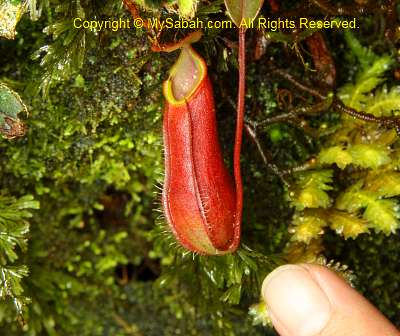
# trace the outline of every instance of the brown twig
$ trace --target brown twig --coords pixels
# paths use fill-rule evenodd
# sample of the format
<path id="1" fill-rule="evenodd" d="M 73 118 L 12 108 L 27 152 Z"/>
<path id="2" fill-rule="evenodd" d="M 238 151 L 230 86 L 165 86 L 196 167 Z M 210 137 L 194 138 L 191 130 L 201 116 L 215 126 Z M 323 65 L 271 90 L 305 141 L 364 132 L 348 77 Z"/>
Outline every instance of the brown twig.
<path id="1" fill-rule="evenodd" d="M 331 107 L 336 111 L 340 113 L 345 113 L 353 117 L 367 122 L 371 122 L 376 123 L 382 126 L 390 128 L 394 128 L 400 137 L 400 118 L 396 117 L 377 117 L 372 114 L 362 111 L 358 111 L 355 109 L 345 105 L 337 96 L 334 96 L 332 102 Z M 276 73 L 293 84 L 294 85 L 301 90 L 311 95 L 324 101 L 330 96 L 318 91 L 318 90 L 310 87 L 299 80 L 284 70 L 277 68 L 271 63 L 269 63 L 271 70 Z M 290 119 L 294 117 L 289 114 L 284 115 L 276 116 L 277 119 L 271 121 L 277 122 L 275 120 L 283 119 L 288 118 Z"/>
<path id="2" fill-rule="evenodd" d="M 326 99 L 319 103 L 313 105 L 305 106 L 298 107 L 293 109 L 286 113 L 271 117 L 256 123 L 256 126 L 277 123 L 295 119 L 302 115 L 311 115 L 319 113 L 327 110 L 330 106 L 333 101 Z"/>
<path id="3" fill-rule="evenodd" d="M 303 164 L 285 170 L 281 170 L 281 174 L 285 176 L 287 175 L 291 175 L 297 172 L 300 172 L 308 170 L 314 168 L 318 161 L 314 157 L 310 159 Z"/>
<path id="4" fill-rule="evenodd" d="M 288 81 L 301 90 L 310 94 L 313 96 L 323 100 L 327 98 L 327 95 L 324 94 L 315 89 L 312 88 L 303 83 L 297 79 L 292 75 L 286 71 L 282 69 L 278 68 L 271 62 L 269 62 L 268 65 L 272 72 L 277 74 Z"/>
<path id="5" fill-rule="evenodd" d="M 372 114 L 362 111 L 358 111 L 353 108 L 347 106 L 336 96 L 334 96 L 332 102 L 332 108 L 338 112 L 345 113 L 350 115 L 358 119 L 363 120 L 369 122 L 374 122 L 386 127 L 394 127 L 399 134 L 400 126 L 400 118 L 396 117 L 377 117 Z M 284 70 L 276 67 L 270 62 L 269 65 L 272 71 L 288 81 L 301 90 L 305 92 L 310 94 L 315 97 L 325 101 L 331 95 L 327 95 L 321 92 L 316 89 L 310 87 Z"/>
<path id="6" fill-rule="evenodd" d="M 310 3 L 322 10 L 324 14 L 332 15 L 336 16 L 337 15 L 342 15 L 351 16 L 364 15 L 370 13 L 374 13 L 378 11 L 382 10 L 381 6 L 377 5 L 375 1 L 365 5 L 361 5 L 357 4 L 348 6 L 340 6 L 336 7 L 325 0 L 310 0 Z"/>
<path id="7" fill-rule="evenodd" d="M 247 122 L 244 126 L 246 133 L 250 138 L 256 146 L 265 165 L 277 175 L 285 185 L 289 186 L 289 182 L 284 178 L 284 175 L 280 170 L 273 162 L 273 158 L 270 152 L 266 151 L 264 151 L 260 142 L 257 137 L 256 130 L 250 126 Z"/>
<path id="8" fill-rule="evenodd" d="M 371 122 L 376 123 L 382 126 L 395 129 L 398 135 L 400 135 L 400 118 L 396 117 L 377 117 L 372 114 L 362 111 L 358 111 L 353 108 L 346 106 L 339 98 L 335 97 L 332 104 L 333 109 L 338 112 L 345 113 L 353 117 L 367 122 Z"/>

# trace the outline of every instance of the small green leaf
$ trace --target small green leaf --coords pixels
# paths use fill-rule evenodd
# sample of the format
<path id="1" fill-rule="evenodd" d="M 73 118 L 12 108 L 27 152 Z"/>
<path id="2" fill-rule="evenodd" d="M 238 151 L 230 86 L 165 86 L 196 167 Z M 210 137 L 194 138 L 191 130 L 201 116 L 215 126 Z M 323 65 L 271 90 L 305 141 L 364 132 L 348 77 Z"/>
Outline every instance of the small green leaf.
<path id="1" fill-rule="evenodd" d="M 374 54 L 370 48 L 367 48 L 361 45 L 360 41 L 358 40 L 350 30 L 344 30 L 344 37 L 347 44 L 349 48 L 359 61 L 363 69 L 367 69 L 378 57 Z"/>
<path id="2" fill-rule="evenodd" d="M 261 302 L 257 304 L 253 304 L 249 309 L 249 315 L 252 316 L 254 325 L 258 325 L 260 324 L 264 326 L 267 326 L 272 327 L 272 322 L 270 319 L 270 314 L 269 314 L 267 306 L 265 302 Z"/>
<path id="3" fill-rule="evenodd" d="M 322 171 L 314 171 L 303 173 L 299 173 L 297 177 L 298 179 L 297 185 L 294 191 L 290 192 L 289 196 L 290 196 L 292 203 L 298 210 L 302 210 L 306 208 L 320 208 L 318 207 L 327 208 L 330 204 L 330 198 L 326 191 L 333 189 L 328 183 L 332 182 L 332 170 L 324 170 Z"/>
<path id="4" fill-rule="evenodd" d="M 340 210 L 345 210 L 356 215 L 357 214 L 361 214 L 364 219 L 368 221 L 370 227 L 374 228 L 378 232 L 383 232 L 386 234 L 393 233 L 399 226 L 399 222 L 398 220 L 399 216 L 398 209 L 399 207 L 396 200 L 392 199 L 381 199 L 382 195 L 380 195 L 381 190 L 375 190 L 372 187 L 363 189 L 363 181 L 361 180 L 347 190 L 338 197 L 336 201 L 335 207 Z"/>
<path id="5" fill-rule="evenodd" d="M 270 129 L 268 133 L 269 133 L 270 140 L 274 143 L 279 143 L 283 138 L 284 140 L 285 134 L 280 125 L 276 125 Z"/>
<path id="6" fill-rule="evenodd" d="M 340 146 L 335 146 L 324 149 L 320 152 L 318 157 L 321 164 L 329 164 L 336 163 L 339 168 L 343 169 L 351 163 L 362 168 L 376 168 L 382 165 L 389 163 L 391 160 L 389 155 L 389 151 L 387 147 L 379 144 L 355 144 L 346 149 Z"/>
<path id="7" fill-rule="evenodd" d="M 391 160 L 389 154 L 389 150 L 385 146 L 370 144 L 358 144 L 350 147 L 349 152 L 353 159 L 353 164 L 365 168 L 376 168 L 382 165 L 389 163 Z"/>
<path id="8" fill-rule="evenodd" d="M 400 173 L 396 172 L 387 172 L 376 176 L 367 183 L 366 190 L 376 193 L 381 197 L 391 197 L 400 195 Z"/>
<path id="9" fill-rule="evenodd" d="M 368 224 L 367 220 L 359 218 L 358 216 L 344 212 L 340 211 L 333 210 L 329 212 L 329 217 L 330 227 L 334 230 L 339 234 L 343 235 L 345 239 L 351 238 L 355 239 L 359 234 L 363 233 L 368 232 Z"/>
<path id="10" fill-rule="evenodd" d="M 189 20 L 193 18 L 195 16 L 197 8 L 197 0 L 178 0 L 179 13 L 181 17 L 182 17 Z"/>
<path id="11" fill-rule="evenodd" d="M 29 274 L 28 268 L 24 265 L 20 266 L 16 266 L 0 267 L 0 298 L 5 298 L 6 296 L 17 297 L 21 295 L 24 291 L 21 283 L 21 279 Z"/>
<path id="12" fill-rule="evenodd" d="M 17 203 L 18 209 L 39 209 L 40 207 L 40 203 L 37 201 L 33 199 L 35 198 L 31 195 L 27 195 L 20 198 Z"/>
<path id="13" fill-rule="evenodd" d="M 320 216 L 312 214 L 298 214 L 294 216 L 292 224 L 293 224 L 289 231 L 293 234 L 292 239 L 293 241 L 302 242 L 309 244 L 311 240 L 317 237 L 323 233 L 323 227 L 327 225 L 327 222 Z"/>
<path id="14" fill-rule="evenodd" d="M 231 304 L 237 304 L 240 302 L 241 292 L 241 285 L 235 285 L 231 287 L 221 296 L 221 301 L 230 303 Z"/>
<path id="15" fill-rule="evenodd" d="M 364 110 L 366 102 L 369 98 L 365 95 L 377 87 L 384 80 L 383 76 L 384 72 L 389 69 L 393 62 L 392 57 L 385 55 L 376 60 L 373 64 L 363 71 L 357 74 L 356 80 L 354 84 L 348 84 L 342 87 L 339 91 L 339 97 L 343 100 L 345 104 L 353 108 L 360 110 Z"/>
<path id="16" fill-rule="evenodd" d="M 255 19 L 257 15 L 263 4 L 263 0 L 225 0 L 225 5 L 227 9 L 227 12 L 237 27 L 242 28 L 249 28 L 250 23 Z"/>
<path id="17" fill-rule="evenodd" d="M 362 216 L 369 221 L 373 227 L 377 232 L 383 232 L 386 234 L 394 233 L 399 227 L 399 223 L 398 219 L 399 217 L 398 208 L 398 203 L 394 200 L 376 200 L 375 202 L 371 202 Z"/>
<path id="18" fill-rule="evenodd" d="M 318 157 L 321 164 L 331 164 L 336 163 L 336 164 L 340 169 L 344 169 L 348 164 L 352 163 L 352 158 L 351 156 L 346 149 L 340 146 L 334 146 L 322 150 L 319 154 Z"/>
<path id="19" fill-rule="evenodd" d="M 375 198 L 373 194 L 361 190 L 363 185 L 363 181 L 360 181 L 355 184 L 351 186 L 339 195 L 336 200 L 335 207 L 340 210 L 345 210 L 349 212 L 355 212 L 362 208 L 367 206 L 372 199 L 372 202 Z"/>
<path id="20" fill-rule="evenodd" d="M 400 86 L 395 86 L 390 91 L 385 87 L 377 93 L 372 96 L 366 103 L 367 107 L 365 110 L 366 113 L 369 113 L 379 117 L 382 116 L 391 116 L 394 111 L 399 109 L 400 103 Z"/>

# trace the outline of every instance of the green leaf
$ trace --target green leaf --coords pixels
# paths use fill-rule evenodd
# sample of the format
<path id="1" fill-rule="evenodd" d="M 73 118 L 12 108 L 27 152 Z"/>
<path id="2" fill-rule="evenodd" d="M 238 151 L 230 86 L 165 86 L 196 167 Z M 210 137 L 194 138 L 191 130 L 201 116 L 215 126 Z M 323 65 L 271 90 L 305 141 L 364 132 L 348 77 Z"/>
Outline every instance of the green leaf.
<path id="1" fill-rule="evenodd" d="M 365 208 L 369 203 L 375 199 L 374 193 L 369 193 L 361 190 L 363 185 L 363 181 L 359 181 L 347 189 L 343 192 L 336 198 L 335 207 L 340 210 L 345 210 L 349 212 L 355 212 L 362 208 Z"/>
<path id="2" fill-rule="evenodd" d="M 0 196 L 0 261 L 4 264 L 8 262 L 6 261 L 13 262 L 18 259 L 16 248 L 17 245 L 22 249 L 26 249 L 27 245 L 27 235 L 29 231 L 29 223 L 24 219 L 31 217 L 31 213 L 27 209 L 39 209 L 39 203 L 32 199 L 34 198 L 30 195 L 25 196 L 18 199 L 11 197 Z"/>
<path id="3" fill-rule="evenodd" d="M 351 238 L 355 239 L 359 234 L 363 233 L 368 232 L 368 224 L 367 220 L 359 218 L 358 216 L 344 212 L 335 210 L 331 210 L 329 213 L 329 217 L 330 227 L 346 239 Z"/>
<path id="4" fill-rule="evenodd" d="M 381 166 L 390 162 L 391 160 L 389 150 L 387 147 L 381 145 L 375 144 L 357 144 L 352 146 L 348 148 L 349 153 L 353 159 L 353 164 L 365 168 L 373 168 L 375 169 Z"/>
<path id="5" fill-rule="evenodd" d="M 87 39 L 88 36 L 94 36 L 87 29 L 71 29 L 71 17 L 57 21 L 43 30 L 55 40 L 52 44 L 43 46 L 33 54 L 32 59 L 40 59 L 40 63 L 44 69 L 40 83 L 40 87 L 44 95 L 47 96 L 51 85 L 53 82 L 76 76 L 75 71 L 79 69 L 83 66 L 88 40 Z M 75 8 L 72 15 L 79 17 L 79 10 Z"/>
<path id="6" fill-rule="evenodd" d="M 260 324 L 264 326 L 268 326 L 272 328 L 272 324 L 266 303 L 263 301 L 257 304 L 253 304 L 249 309 L 249 314 L 253 319 L 253 325 L 258 325 Z"/>
<path id="7" fill-rule="evenodd" d="M 4 298 L 6 296 L 18 296 L 23 293 L 23 289 L 21 285 L 21 279 L 29 274 L 28 268 L 25 266 L 10 266 L 8 267 L 0 267 L 0 298 Z"/>
<path id="8" fill-rule="evenodd" d="M 352 157 L 346 149 L 341 146 L 334 146 L 321 150 L 321 151 L 318 156 L 318 158 L 321 164 L 331 164 L 335 163 L 339 168 L 343 169 L 349 164 L 353 161 Z"/>
<path id="9" fill-rule="evenodd" d="M 392 116 L 396 111 L 399 112 L 400 100 L 400 86 L 395 86 L 389 92 L 386 87 L 381 90 L 365 102 L 367 106 L 364 112 L 372 114 L 378 117 L 383 116 Z"/>
<path id="10" fill-rule="evenodd" d="M 228 14 L 237 27 L 242 28 L 247 28 L 250 22 L 255 19 L 257 15 L 263 4 L 263 0 L 225 0 L 225 5 L 227 9 Z"/>
<path id="11" fill-rule="evenodd" d="M 340 146 L 334 146 L 321 150 L 318 156 L 321 164 L 331 164 L 336 163 L 339 168 L 344 169 L 348 165 L 352 163 L 356 166 L 359 166 L 363 168 L 376 168 L 390 162 L 391 161 L 389 148 L 386 146 L 378 144 L 357 144 L 349 146 L 347 149 Z"/>
<path id="12" fill-rule="evenodd" d="M 309 244 L 311 240 L 323 234 L 323 229 L 327 224 L 326 220 L 319 215 L 318 213 L 314 214 L 307 214 L 301 213 L 297 214 L 293 217 L 292 226 L 288 231 L 293 234 L 292 239 L 293 241 L 302 242 Z"/>
<path id="13" fill-rule="evenodd" d="M 328 183 L 332 182 L 332 170 L 324 170 L 320 171 L 314 171 L 297 174 L 297 184 L 295 189 L 289 193 L 292 203 L 298 210 L 302 210 L 306 208 L 320 208 L 318 207 L 327 208 L 330 204 L 330 197 L 325 191 L 333 189 Z"/>
<path id="14" fill-rule="evenodd" d="M 29 298 L 23 295 L 24 290 L 22 284 L 22 278 L 26 277 L 29 273 L 28 269 L 25 265 L 19 266 L 12 266 L 4 267 L 0 265 L 0 299 L 5 300 L 8 298 L 10 298 L 17 312 L 17 314 L 21 315 L 23 306 L 31 301 Z"/>
<path id="15" fill-rule="evenodd" d="M 371 129 L 370 134 L 370 138 L 375 140 L 372 141 L 377 144 L 382 145 L 386 147 L 393 145 L 398 139 L 398 137 L 397 133 L 395 129 L 387 129 L 380 127 L 374 127 L 374 129 Z M 392 160 L 397 158 L 396 157 L 398 156 L 393 156 L 391 155 Z"/>
<path id="16" fill-rule="evenodd" d="M 374 229 L 378 232 L 382 231 L 386 234 L 394 233 L 399 227 L 399 223 L 398 219 L 399 217 L 398 208 L 399 206 L 395 200 L 377 200 L 373 202 L 370 202 L 366 210 L 362 216 L 369 221 Z"/>
<path id="17" fill-rule="evenodd" d="M 367 69 L 378 57 L 377 55 L 373 53 L 371 49 L 362 46 L 360 42 L 359 41 L 350 30 L 346 29 L 345 31 L 344 29 L 344 37 L 346 41 L 346 42 L 350 49 L 357 58 L 361 65 L 363 69 Z"/>
<path id="18" fill-rule="evenodd" d="M 391 197 L 400 195 L 400 173 L 396 172 L 386 172 L 376 176 L 372 179 L 368 181 L 365 189 L 375 193 L 381 197 Z"/>
<path id="19" fill-rule="evenodd" d="M 29 13 L 30 17 L 30 19 L 34 21 L 38 20 L 42 13 L 43 5 L 42 7 L 43 3 L 41 1 L 35 0 L 24 0 L 25 7 L 26 7 Z M 19 2 L 19 0 L 14 0 L 14 2 L 17 1 Z"/>
<path id="20" fill-rule="evenodd" d="M 379 58 L 369 67 L 366 70 L 362 71 L 356 76 L 356 80 L 354 84 L 349 84 L 342 87 L 339 91 L 339 97 L 343 100 L 345 104 L 353 108 L 360 110 L 364 110 L 367 99 L 366 94 L 374 89 L 384 80 L 383 75 L 385 71 L 387 71 L 393 62 L 393 60 L 390 56 L 386 55 Z"/>
<path id="21" fill-rule="evenodd" d="M 21 221 L 8 226 L 0 225 L 0 254 L 3 260 L 7 259 L 11 262 L 13 262 L 19 258 L 15 250 L 15 248 L 17 245 L 26 250 L 27 242 L 26 236 L 29 231 L 29 225 L 26 221 Z"/>
<path id="22" fill-rule="evenodd" d="M 293 264 L 294 263 L 313 263 L 317 262 L 324 248 L 322 245 L 322 241 L 321 236 L 318 236 L 317 239 L 313 239 L 307 244 L 300 242 L 291 242 L 286 246 L 285 251 L 285 260 L 289 263 Z"/>
<path id="23" fill-rule="evenodd" d="M 398 205 L 396 200 L 381 199 L 378 191 L 374 190 L 362 189 L 363 184 L 363 180 L 361 180 L 347 190 L 338 197 L 336 201 L 335 207 L 340 210 L 345 210 L 353 214 L 362 213 L 362 217 L 368 221 L 370 227 L 374 228 L 378 232 L 382 231 L 387 234 L 392 233 L 399 227 L 398 215 Z"/>
<path id="24" fill-rule="evenodd" d="M 40 204 L 39 201 L 34 200 L 34 197 L 31 195 L 26 195 L 22 197 L 21 197 L 16 204 L 16 205 L 20 210 L 25 209 L 38 209 L 40 208 Z"/>
<path id="25" fill-rule="evenodd" d="M 238 304 L 240 301 L 242 286 L 240 285 L 234 285 L 228 289 L 221 297 L 221 301 L 230 303 L 231 304 Z"/>
<path id="26" fill-rule="evenodd" d="M 178 0 L 179 13 L 181 17 L 182 17 L 189 20 L 193 18 L 195 16 L 197 8 L 197 5 L 198 1 L 196 0 Z"/>

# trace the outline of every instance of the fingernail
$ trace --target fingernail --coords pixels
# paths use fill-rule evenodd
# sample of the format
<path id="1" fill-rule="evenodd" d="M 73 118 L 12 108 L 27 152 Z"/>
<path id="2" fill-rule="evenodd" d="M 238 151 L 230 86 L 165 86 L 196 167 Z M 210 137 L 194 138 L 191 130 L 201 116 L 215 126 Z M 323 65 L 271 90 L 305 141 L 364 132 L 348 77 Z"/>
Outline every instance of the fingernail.
<path id="1" fill-rule="evenodd" d="M 262 289 L 262 293 L 268 307 L 273 321 L 285 330 L 277 330 L 287 335 L 306 336 L 314 336 L 319 334 L 327 324 L 331 315 L 331 307 L 328 298 L 321 288 L 308 271 L 303 267 L 296 265 L 286 265 L 278 268 L 268 275 L 263 284 Z"/>

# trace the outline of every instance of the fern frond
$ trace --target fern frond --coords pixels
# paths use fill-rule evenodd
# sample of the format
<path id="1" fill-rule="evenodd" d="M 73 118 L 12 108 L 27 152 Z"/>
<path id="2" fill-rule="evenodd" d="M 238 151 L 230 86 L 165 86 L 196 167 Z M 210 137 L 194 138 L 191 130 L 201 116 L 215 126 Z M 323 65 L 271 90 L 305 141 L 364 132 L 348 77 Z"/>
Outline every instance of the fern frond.
<path id="1" fill-rule="evenodd" d="M 317 213 L 298 213 L 293 216 L 292 226 L 289 230 L 290 233 L 292 233 L 292 240 L 296 242 L 301 242 L 307 244 L 309 244 L 311 240 L 317 238 L 324 233 L 323 227 L 327 226 L 327 221 L 321 216 Z"/>
<path id="2" fill-rule="evenodd" d="M 329 219 L 330 227 L 346 239 L 351 238 L 356 238 L 359 234 L 363 233 L 368 232 L 368 221 L 357 216 L 353 214 L 350 214 L 345 212 L 332 209 L 329 213 Z"/>
<path id="3" fill-rule="evenodd" d="M 319 171 L 305 172 L 297 174 L 297 184 L 294 190 L 289 193 L 292 203 L 298 210 L 302 210 L 306 208 L 320 208 L 318 207 L 327 208 L 330 204 L 330 196 L 325 192 L 333 188 L 328 184 L 332 182 L 332 170 L 321 170 Z"/>
<path id="4" fill-rule="evenodd" d="M 385 164 L 387 164 L 391 161 L 390 154 L 390 150 L 385 146 L 377 144 L 355 144 L 357 145 L 350 146 L 348 150 L 350 155 L 351 155 L 353 164 L 360 167 L 365 168 L 371 168 L 375 169 Z"/>
<path id="5" fill-rule="evenodd" d="M 363 185 L 363 181 L 358 181 L 343 192 L 336 198 L 335 207 L 336 209 L 343 210 L 347 211 L 351 213 L 355 213 L 362 208 L 364 208 L 368 205 L 370 201 L 375 199 L 372 193 L 368 193 L 362 190 Z"/>
<path id="6" fill-rule="evenodd" d="M 399 207 L 396 200 L 390 199 L 391 200 L 386 199 L 384 200 L 376 200 L 369 203 L 363 215 L 363 218 L 367 219 L 370 223 L 373 228 L 378 232 L 382 232 L 386 234 L 394 233 L 399 227 Z"/>
<path id="7" fill-rule="evenodd" d="M 365 112 L 372 114 L 378 117 L 383 116 L 390 116 L 395 115 L 400 113 L 400 86 L 395 86 L 389 92 L 386 87 L 381 90 L 373 95 L 370 99 L 367 100 Z"/>
<path id="8" fill-rule="evenodd" d="M 371 179 L 367 180 L 365 189 L 374 193 L 375 193 L 381 197 L 391 197 L 400 195 L 400 173 L 396 172 L 386 172 L 382 174 L 378 174 Z"/>
<path id="9" fill-rule="evenodd" d="M 29 195 L 17 199 L 0 195 L 0 299 L 5 299 L 10 298 L 13 302 L 19 315 L 23 306 L 29 299 L 23 296 L 22 278 L 28 275 L 28 268 L 24 265 L 9 265 L 18 259 L 17 246 L 22 249 L 26 249 L 27 239 L 27 235 L 29 231 L 29 223 L 25 220 L 32 216 L 30 209 L 38 209 L 40 204 Z"/>
<path id="10" fill-rule="evenodd" d="M 336 209 L 347 211 L 355 215 L 361 214 L 363 219 L 367 220 L 369 226 L 378 232 L 383 232 L 386 234 L 393 233 L 399 226 L 399 207 L 397 201 L 393 199 L 381 199 L 381 195 L 382 191 L 365 188 L 363 187 L 364 181 L 361 180 L 347 190 L 338 197 L 335 204 Z"/>
<path id="11" fill-rule="evenodd" d="M 87 34 L 85 29 L 71 29 L 71 19 L 66 19 L 48 27 L 46 31 L 50 34 L 56 33 L 61 35 L 53 43 L 53 44 L 42 47 L 33 55 L 33 59 L 42 58 L 40 63 L 45 69 L 40 86 L 40 88 L 45 96 L 47 96 L 52 82 L 68 78 L 76 70 L 82 67 L 86 50 L 86 36 Z"/>
<path id="12" fill-rule="evenodd" d="M 344 33 L 344 37 L 347 44 L 352 52 L 357 58 L 360 63 L 362 68 L 366 69 L 376 60 L 378 56 L 372 52 L 372 50 L 361 45 L 359 41 L 350 30 L 345 30 Z"/>
<path id="13" fill-rule="evenodd" d="M 20 296 L 23 292 L 23 288 L 21 283 L 21 279 L 29 274 L 28 268 L 25 266 L 15 266 L 1 267 L 0 265 L 0 298 L 5 298 L 6 296 L 15 297 Z"/>
<path id="14" fill-rule="evenodd" d="M 353 162 L 353 158 L 347 150 L 347 149 L 342 146 L 333 146 L 331 147 L 325 148 L 321 150 L 321 151 L 318 155 L 319 162 L 322 164 L 331 164 L 335 163 L 340 169 L 344 169 L 345 167 Z"/>
<path id="15" fill-rule="evenodd" d="M 321 254 L 324 249 L 322 242 L 321 236 L 319 236 L 315 239 L 313 239 L 307 244 L 301 242 L 297 242 L 293 240 L 289 243 L 285 249 L 285 253 L 286 257 L 285 258 L 288 263 L 315 263 L 320 258 Z"/>
<path id="16" fill-rule="evenodd" d="M 377 59 L 370 67 L 363 71 L 359 73 L 356 77 L 355 83 L 346 85 L 342 87 L 339 91 L 339 96 L 343 101 L 347 105 L 358 110 L 365 110 L 367 99 L 366 94 L 370 92 L 374 89 L 380 84 L 384 81 L 383 75 L 385 71 L 387 71 L 393 62 L 392 58 L 386 55 Z"/>

